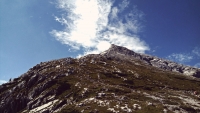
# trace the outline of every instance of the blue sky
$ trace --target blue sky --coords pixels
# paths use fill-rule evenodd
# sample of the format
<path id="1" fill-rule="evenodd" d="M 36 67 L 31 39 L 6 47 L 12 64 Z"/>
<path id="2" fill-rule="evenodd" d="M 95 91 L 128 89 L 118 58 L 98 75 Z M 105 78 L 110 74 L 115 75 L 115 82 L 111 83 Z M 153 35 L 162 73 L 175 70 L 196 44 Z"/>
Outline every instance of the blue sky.
<path id="1" fill-rule="evenodd" d="M 101 52 L 109 48 L 110 44 L 114 44 L 126 47 L 136 52 L 148 54 L 175 61 L 183 64 L 200 67 L 200 4 L 200 0 L 155 0 L 151 1 L 143 0 L 81 0 L 28 0 L 19 0 L 15 1 L 1 0 L 0 3 L 0 84 L 7 81 L 11 78 L 15 78 L 28 71 L 28 69 L 41 62 L 67 57 L 79 57 L 88 54 Z"/>

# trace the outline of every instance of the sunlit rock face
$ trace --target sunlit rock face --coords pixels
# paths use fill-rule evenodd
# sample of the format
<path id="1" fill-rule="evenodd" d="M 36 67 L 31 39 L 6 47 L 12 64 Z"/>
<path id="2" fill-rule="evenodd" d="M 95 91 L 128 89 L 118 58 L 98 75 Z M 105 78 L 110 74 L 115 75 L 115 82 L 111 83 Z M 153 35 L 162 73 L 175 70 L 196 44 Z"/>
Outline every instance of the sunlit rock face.
<path id="1" fill-rule="evenodd" d="M 183 65 L 156 57 L 148 55 L 136 53 L 126 48 L 115 45 L 112 45 L 109 49 L 99 54 L 91 54 L 77 59 L 69 58 L 65 58 L 46 62 L 42 62 L 31 68 L 25 73 L 19 77 L 14 79 L 11 81 L 0 86 L 0 112 L 3 113 L 50 113 L 76 113 L 81 112 L 86 113 L 90 112 L 99 113 L 108 113 L 106 112 L 121 113 L 141 112 L 143 113 L 150 112 L 154 113 L 167 112 L 200 112 L 200 93 L 200 73 L 199 69 Z"/>

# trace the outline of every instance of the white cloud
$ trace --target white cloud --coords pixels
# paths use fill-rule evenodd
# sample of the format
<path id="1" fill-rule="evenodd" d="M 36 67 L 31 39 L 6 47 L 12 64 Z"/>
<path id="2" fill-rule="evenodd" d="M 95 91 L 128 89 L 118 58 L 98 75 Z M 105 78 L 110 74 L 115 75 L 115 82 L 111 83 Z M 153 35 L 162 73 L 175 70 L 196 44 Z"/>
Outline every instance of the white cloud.
<path id="1" fill-rule="evenodd" d="M 199 47 L 195 47 L 192 51 L 192 53 L 198 56 L 199 59 L 200 56 L 200 48 Z"/>
<path id="2" fill-rule="evenodd" d="M 166 58 L 172 60 L 176 62 L 184 63 L 189 62 L 193 59 L 193 56 L 189 54 L 183 54 L 185 53 L 176 54 L 174 53 L 170 55 Z"/>
<path id="3" fill-rule="evenodd" d="M 196 63 L 194 66 L 194 67 L 199 68 L 200 68 L 200 63 Z"/>
<path id="4" fill-rule="evenodd" d="M 0 80 L 0 85 L 7 82 L 8 81 L 2 80 Z"/>
<path id="5" fill-rule="evenodd" d="M 127 8 L 129 4 L 129 1 L 125 0 L 123 0 L 121 4 L 119 4 L 119 7 L 122 12 L 125 8 Z"/>
<path id="6" fill-rule="evenodd" d="M 118 18 L 117 14 L 118 16 L 118 8 L 117 7 L 113 7 L 112 10 L 112 11 L 111 15 L 112 13 L 111 18 L 112 19 Z"/>
<path id="7" fill-rule="evenodd" d="M 77 50 L 83 48 L 84 54 L 97 53 L 101 52 L 109 48 L 110 44 L 114 44 L 126 47 L 137 52 L 143 53 L 150 48 L 148 46 L 144 41 L 142 41 L 138 35 L 138 32 L 140 32 L 142 26 L 139 22 L 142 17 L 143 17 L 143 13 L 141 12 L 134 6 L 132 11 L 128 12 L 127 11 L 123 12 L 129 5 L 129 2 L 126 0 L 122 1 L 118 6 L 113 6 L 114 1 L 110 0 L 57 0 L 57 7 L 66 12 L 60 17 L 55 17 L 55 20 L 61 24 L 64 25 L 64 29 L 61 31 L 54 30 L 50 32 L 57 40 L 64 44 L 66 44 Z"/>

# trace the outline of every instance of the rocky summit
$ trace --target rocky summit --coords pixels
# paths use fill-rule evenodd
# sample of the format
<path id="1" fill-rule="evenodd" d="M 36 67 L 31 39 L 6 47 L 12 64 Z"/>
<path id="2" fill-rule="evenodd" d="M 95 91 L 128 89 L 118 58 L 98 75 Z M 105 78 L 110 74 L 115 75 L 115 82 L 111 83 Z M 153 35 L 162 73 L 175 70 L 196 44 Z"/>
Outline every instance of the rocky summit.
<path id="1" fill-rule="evenodd" d="M 5 84 L 0 85 L 0 113 L 200 113 L 200 69 L 179 64 L 171 61 L 148 55 L 136 53 L 124 47 L 112 45 L 109 49 L 99 54 L 90 54 L 77 59 L 73 58 L 66 58 L 44 62 L 42 62 L 31 68 L 27 72 Z"/>

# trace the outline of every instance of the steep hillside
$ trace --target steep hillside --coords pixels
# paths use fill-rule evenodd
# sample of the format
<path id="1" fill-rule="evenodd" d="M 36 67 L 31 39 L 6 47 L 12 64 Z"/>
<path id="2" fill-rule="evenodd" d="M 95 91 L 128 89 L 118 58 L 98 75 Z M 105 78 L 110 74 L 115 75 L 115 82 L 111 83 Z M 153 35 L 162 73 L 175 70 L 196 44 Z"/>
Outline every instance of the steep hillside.
<path id="1" fill-rule="evenodd" d="M 162 113 L 178 112 L 187 113 L 196 113 L 200 112 L 200 94 L 199 96 L 200 88 L 200 69 L 182 65 L 155 57 L 147 55 L 138 54 L 123 47 L 112 45 L 110 49 L 100 54 L 87 55 L 78 59 L 66 58 L 45 62 L 38 64 L 19 77 L 14 79 L 11 81 L 0 86 L 0 109 L 1 113 L 46 113 L 76 113 L 80 112 L 87 113 L 132 113 L 130 112 L 139 113 Z"/>

